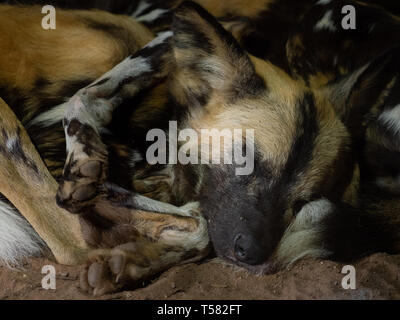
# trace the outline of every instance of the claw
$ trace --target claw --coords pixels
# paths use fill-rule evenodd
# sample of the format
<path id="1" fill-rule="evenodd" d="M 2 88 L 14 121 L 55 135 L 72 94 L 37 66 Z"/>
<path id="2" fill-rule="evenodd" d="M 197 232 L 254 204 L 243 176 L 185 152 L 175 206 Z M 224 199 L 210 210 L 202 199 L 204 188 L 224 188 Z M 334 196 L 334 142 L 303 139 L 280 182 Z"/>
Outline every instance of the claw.
<path id="1" fill-rule="evenodd" d="M 93 294 L 93 288 L 89 285 L 88 278 L 88 270 L 89 266 L 85 266 L 82 270 L 80 274 L 79 284 L 81 289 L 86 292 L 91 294 L 92 292 Z"/>
<path id="2" fill-rule="evenodd" d="M 92 207 L 97 195 L 100 193 L 98 189 L 107 179 L 108 164 L 108 154 L 106 146 L 102 143 L 101 138 L 97 133 L 96 128 L 75 118 L 64 122 L 67 134 L 66 136 L 68 153 L 67 160 L 64 167 L 63 176 L 57 194 L 57 202 L 59 206 L 73 213 L 82 213 Z"/>
<path id="3" fill-rule="evenodd" d="M 112 249 L 100 249 L 92 251 L 88 256 L 89 260 L 88 264 L 82 270 L 80 278 L 80 283 L 81 289 L 96 296 L 114 292 L 128 285 L 137 283 L 137 281 L 146 277 L 152 272 L 150 266 L 140 266 L 143 262 L 143 253 L 136 251 L 131 251 L 137 244 L 131 243 L 126 244 Z M 130 251 L 126 252 L 128 247 Z M 121 250 L 121 247 L 126 248 Z"/>
<path id="4" fill-rule="evenodd" d="M 87 274 L 88 283 L 93 289 L 93 294 L 96 296 L 104 295 L 104 294 L 113 292 L 117 290 L 117 287 L 112 283 L 110 271 L 106 263 L 94 262 L 89 268 Z"/>
<path id="5" fill-rule="evenodd" d="M 112 272 L 117 275 L 117 282 L 121 275 L 123 270 L 124 270 L 126 261 L 125 257 L 122 255 L 113 255 L 109 261 L 109 266 Z"/>

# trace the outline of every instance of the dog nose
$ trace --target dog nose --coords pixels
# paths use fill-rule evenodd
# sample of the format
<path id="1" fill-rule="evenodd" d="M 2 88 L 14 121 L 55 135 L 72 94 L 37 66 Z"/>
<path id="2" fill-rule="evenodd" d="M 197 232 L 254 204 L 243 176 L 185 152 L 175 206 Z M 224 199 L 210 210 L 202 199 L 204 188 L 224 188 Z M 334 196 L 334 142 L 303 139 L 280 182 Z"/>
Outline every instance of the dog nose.
<path id="1" fill-rule="evenodd" d="M 234 252 L 235 258 L 239 261 L 247 264 L 254 265 L 264 262 L 265 253 L 262 248 L 252 236 L 241 234 L 237 234 L 234 239 Z"/>

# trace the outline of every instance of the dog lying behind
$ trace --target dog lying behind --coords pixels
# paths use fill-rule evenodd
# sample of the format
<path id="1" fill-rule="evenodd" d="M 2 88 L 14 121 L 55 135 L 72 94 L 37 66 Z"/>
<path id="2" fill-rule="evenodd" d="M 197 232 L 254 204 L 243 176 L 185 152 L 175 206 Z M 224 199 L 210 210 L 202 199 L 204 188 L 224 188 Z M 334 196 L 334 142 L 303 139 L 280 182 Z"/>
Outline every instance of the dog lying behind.
<path id="1" fill-rule="evenodd" d="M 209 246 L 205 218 L 214 248 L 218 255 L 252 270 L 266 272 L 281 268 L 305 256 L 340 259 L 350 259 L 379 250 L 393 252 L 399 251 L 398 184 L 396 166 L 390 171 L 371 170 L 374 155 L 368 146 L 379 148 L 384 158 L 398 153 L 395 111 L 399 69 L 397 46 L 331 85 L 312 86 L 301 78 L 294 80 L 283 70 L 266 60 L 249 55 L 216 20 L 198 5 L 186 2 L 176 11 L 171 32 L 163 33 L 140 50 L 153 36 L 134 21 L 104 13 L 65 12 L 65 28 L 57 27 L 61 32 L 72 31 L 53 47 L 63 52 L 64 39 L 71 41 L 67 45 L 78 49 L 82 36 L 74 38 L 74 28 L 88 32 L 87 38 L 102 45 L 101 50 L 83 50 L 74 58 L 70 50 L 53 58 L 70 57 L 67 63 L 49 63 L 47 71 L 13 66 L 15 70 L 31 71 L 31 77 L 11 72 L 4 77 L 3 95 L 26 129 L 50 170 L 59 181 L 57 203 L 66 210 L 80 215 L 70 216 L 55 204 L 56 183 L 47 171 L 22 127 L 7 107 L 2 105 L 1 166 L 0 192 L 25 216 L 61 263 L 77 263 L 84 260 L 88 251 L 89 261 L 80 281 L 85 289 L 101 294 L 154 274 L 174 264 L 200 259 L 207 254 Z M 169 120 L 178 120 L 179 129 L 254 129 L 254 170 L 248 175 L 236 176 L 237 163 L 222 165 L 182 165 L 148 166 L 144 157 L 149 144 L 144 142 L 147 130 L 151 128 L 165 129 Z M 43 109 L 41 97 L 71 96 L 66 102 L 51 109 Z M 211 156 L 219 149 L 208 141 L 200 140 L 193 144 Z M 13 90 L 30 102 L 20 104 L 11 100 Z M 129 56 L 102 77 L 106 63 L 115 64 L 125 56 Z M 149 197 L 187 206 L 181 208 L 154 201 Z M 63 130 L 68 153 L 62 158 Z M 75 94 L 63 90 L 75 90 L 84 87 Z M 201 216 L 196 205 L 192 201 L 199 201 Z M 86 75 L 86 79 L 77 79 L 76 75 Z M 60 169 L 65 158 L 66 162 L 62 174 Z M 62 74 L 54 66 L 64 67 Z M 109 28 L 100 28 L 108 21 Z M 232 148 L 244 148 L 241 143 Z M 119 179 L 131 175 L 132 179 Z"/>

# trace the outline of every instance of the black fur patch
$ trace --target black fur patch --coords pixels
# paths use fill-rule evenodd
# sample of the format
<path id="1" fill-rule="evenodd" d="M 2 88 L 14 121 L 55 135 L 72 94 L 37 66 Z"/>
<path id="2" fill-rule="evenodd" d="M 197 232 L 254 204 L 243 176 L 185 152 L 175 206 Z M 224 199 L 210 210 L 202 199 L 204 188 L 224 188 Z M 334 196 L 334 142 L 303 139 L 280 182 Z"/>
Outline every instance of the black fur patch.
<path id="1" fill-rule="evenodd" d="M 243 56 L 243 50 L 231 34 L 223 28 L 221 24 L 219 24 L 215 18 L 199 5 L 193 2 L 187 1 L 177 8 L 172 27 L 176 39 L 179 39 L 179 34 L 182 33 L 189 35 L 193 35 L 192 39 L 195 40 L 195 43 L 188 43 L 190 47 L 206 48 L 210 49 L 208 41 L 204 42 L 206 35 L 199 35 L 195 24 L 187 19 L 185 15 L 186 11 L 193 10 L 203 19 L 212 26 L 213 30 L 220 39 L 225 42 L 230 50 L 230 54 L 233 61 L 238 58 Z"/>
<path id="2" fill-rule="evenodd" d="M 267 194 L 266 197 L 270 203 L 278 203 L 281 199 L 285 199 L 285 195 L 288 191 L 297 181 L 299 174 L 307 168 L 311 160 L 314 147 L 315 140 L 318 134 L 319 128 L 316 116 L 316 111 L 314 98 L 311 93 L 306 93 L 298 103 L 299 114 L 297 127 L 298 129 L 298 135 L 292 145 L 288 160 L 280 176 L 277 180 L 278 181 Z"/>
<path id="3" fill-rule="evenodd" d="M 373 214 L 369 213 L 363 208 L 356 208 L 344 203 L 340 202 L 335 204 L 334 211 L 326 217 L 321 226 L 324 230 L 321 241 L 326 249 L 334 253 L 331 258 L 339 261 L 348 262 L 378 251 L 387 251 L 393 241 L 388 231 L 387 234 L 378 221 Z"/>
<path id="4" fill-rule="evenodd" d="M 263 78 L 261 78 L 258 74 L 254 73 L 254 70 L 250 70 L 249 74 L 244 74 L 237 76 L 234 80 L 232 87 L 232 91 L 233 95 L 231 97 L 231 102 L 236 101 L 234 100 L 239 99 L 256 97 L 267 90 L 266 84 Z"/>
<path id="5" fill-rule="evenodd" d="M 70 137 L 74 135 L 81 129 L 83 125 L 76 119 L 72 119 L 69 123 L 67 131 L 67 133 Z"/>
<path id="6" fill-rule="evenodd" d="M 198 30 L 198 27 L 195 22 L 186 20 L 186 19 L 175 18 L 173 23 L 174 37 L 174 46 L 180 49 L 192 49 L 197 48 L 209 54 L 213 53 L 215 49 L 208 36 L 204 33 Z M 183 34 L 186 35 L 190 35 L 190 39 L 185 39 L 179 36 Z"/>

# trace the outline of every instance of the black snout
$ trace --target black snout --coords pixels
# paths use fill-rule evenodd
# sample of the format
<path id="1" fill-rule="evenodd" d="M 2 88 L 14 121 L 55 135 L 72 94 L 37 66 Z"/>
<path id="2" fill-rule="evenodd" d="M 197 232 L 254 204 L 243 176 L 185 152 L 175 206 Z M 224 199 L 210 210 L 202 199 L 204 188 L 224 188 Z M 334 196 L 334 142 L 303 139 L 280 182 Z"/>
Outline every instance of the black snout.
<path id="1" fill-rule="evenodd" d="M 255 238 L 249 235 L 241 234 L 237 234 L 234 239 L 234 254 L 236 259 L 241 262 L 251 265 L 255 265 L 260 264 L 264 262 L 268 256 L 268 249 L 263 247 Z"/>

